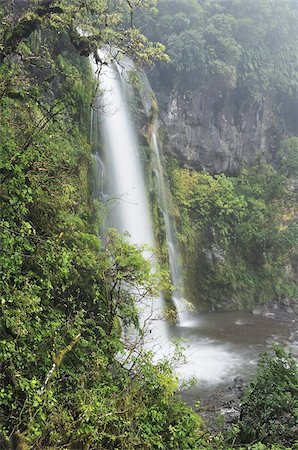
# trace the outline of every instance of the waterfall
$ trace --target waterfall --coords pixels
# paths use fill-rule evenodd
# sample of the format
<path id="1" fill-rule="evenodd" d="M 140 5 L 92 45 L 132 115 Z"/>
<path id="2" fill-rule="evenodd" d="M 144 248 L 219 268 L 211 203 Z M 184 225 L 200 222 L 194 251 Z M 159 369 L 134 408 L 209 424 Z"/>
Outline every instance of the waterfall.
<path id="1" fill-rule="evenodd" d="M 133 125 L 121 82 L 121 73 L 115 63 L 110 67 L 104 65 L 98 77 L 102 94 L 97 98 L 92 120 L 92 133 L 93 139 L 99 139 L 98 132 L 99 125 L 104 149 L 102 156 L 104 166 L 105 182 L 104 188 L 106 192 L 102 193 L 103 199 L 108 198 L 112 206 L 110 213 L 111 219 L 109 223 L 121 233 L 129 233 L 130 242 L 139 246 L 144 244 L 151 248 L 155 246 L 151 216 L 146 191 L 145 180 L 140 157 L 136 132 Z M 161 297 L 154 299 L 146 299 L 146 303 L 140 312 L 140 319 L 141 325 L 146 326 L 150 335 L 150 341 L 154 341 L 154 346 L 158 342 L 161 347 L 167 345 L 168 339 L 167 326 L 165 321 L 161 319 L 164 311 L 163 299 Z M 92 62 L 93 73 L 97 76 L 97 63 Z M 152 258 L 151 251 L 145 251 L 143 256 Z"/>
<path id="2" fill-rule="evenodd" d="M 158 202 L 164 221 L 167 248 L 168 252 L 169 265 L 172 283 L 174 290 L 172 295 L 172 299 L 177 313 L 177 323 L 182 326 L 188 322 L 190 314 L 190 308 L 184 297 L 184 283 L 181 265 L 182 259 L 178 241 L 176 228 L 174 219 L 170 213 L 171 196 L 167 185 L 161 158 L 161 147 L 158 138 L 158 130 L 159 126 L 155 111 L 156 107 L 153 106 L 156 101 L 155 96 L 145 72 L 138 72 L 140 82 L 139 93 L 143 106 L 148 118 L 154 117 L 150 132 L 151 136 L 150 144 L 152 151 L 152 163 L 156 179 L 156 188 L 158 196 Z M 134 68 L 131 63 L 125 68 L 126 72 Z"/>
<path id="3" fill-rule="evenodd" d="M 156 160 L 152 162 L 155 167 L 155 171 L 159 201 L 159 206 L 162 212 L 164 220 L 167 245 L 168 251 L 170 271 L 174 290 L 172 295 L 172 299 L 175 306 L 179 325 L 183 326 L 189 318 L 189 310 L 183 297 L 184 293 L 183 278 L 181 267 L 181 256 L 177 239 L 177 235 L 174 220 L 170 215 L 169 210 L 169 195 L 165 180 L 163 166 L 161 160 L 160 149 L 157 136 L 158 124 L 155 120 L 151 140 L 151 144 L 154 154 Z"/>
<path id="4" fill-rule="evenodd" d="M 161 158 L 161 149 L 157 135 L 159 125 L 156 116 L 152 124 L 150 145 L 152 150 L 152 163 L 156 179 L 156 189 L 158 197 L 158 203 L 164 219 L 166 243 L 168 252 L 169 266 L 173 288 L 172 298 L 177 314 L 177 323 L 182 326 L 189 320 L 190 312 L 189 307 L 184 297 L 184 287 L 183 276 L 181 268 L 181 257 L 174 218 L 170 215 L 169 204 L 171 203 L 169 190 L 165 181 L 165 176 Z M 140 80 L 140 84 L 138 88 L 140 98 L 148 118 L 152 116 L 152 107 L 155 100 L 155 96 L 145 73 L 139 70 L 137 74 Z M 133 62 L 128 59 L 124 59 L 121 63 L 121 78 L 125 88 L 127 98 L 134 95 L 129 83 L 129 74 L 135 70 Z"/>

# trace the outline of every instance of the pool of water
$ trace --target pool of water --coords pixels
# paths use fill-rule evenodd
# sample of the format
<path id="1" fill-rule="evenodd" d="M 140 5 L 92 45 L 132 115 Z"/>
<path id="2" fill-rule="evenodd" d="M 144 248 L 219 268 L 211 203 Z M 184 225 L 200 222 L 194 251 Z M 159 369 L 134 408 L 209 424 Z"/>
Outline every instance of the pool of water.
<path id="1" fill-rule="evenodd" d="M 177 373 L 180 379 L 188 380 L 195 376 L 197 382 L 193 388 L 185 392 L 183 396 L 189 401 L 207 398 L 221 384 L 230 384 L 236 376 L 247 379 L 255 373 L 258 355 L 275 343 L 287 343 L 293 350 L 298 344 L 292 338 L 298 324 L 295 319 L 286 322 L 277 319 L 273 314 L 265 317 L 251 314 L 250 312 L 225 312 L 223 313 L 202 313 L 193 317 L 181 326 L 175 326 L 171 328 L 171 337 L 180 338 L 184 347 L 185 362 L 180 364 L 177 368 Z"/>

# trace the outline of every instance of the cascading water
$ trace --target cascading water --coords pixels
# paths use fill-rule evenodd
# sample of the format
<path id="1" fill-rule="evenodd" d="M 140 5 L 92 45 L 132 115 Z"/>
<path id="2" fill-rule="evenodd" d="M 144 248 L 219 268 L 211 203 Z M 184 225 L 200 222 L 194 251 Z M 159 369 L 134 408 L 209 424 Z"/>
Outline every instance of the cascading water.
<path id="1" fill-rule="evenodd" d="M 158 203 L 164 219 L 164 223 L 169 262 L 169 266 L 171 275 L 172 283 L 174 290 L 172 295 L 172 299 L 176 309 L 177 315 L 177 323 L 182 326 L 189 320 L 190 313 L 190 309 L 184 297 L 184 285 L 183 276 L 181 268 L 181 257 L 174 218 L 170 215 L 169 206 L 171 204 L 170 193 L 165 180 L 165 176 L 163 166 L 161 159 L 161 152 L 158 137 L 158 130 L 159 126 L 153 105 L 156 100 L 154 93 L 147 77 L 143 72 L 137 72 L 140 80 L 139 95 L 148 118 L 154 117 L 150 130 L 151 139 L 150 144 L 152 151 L 152 164 L 156 179 L 156 189 L 158 196 Z M 131 63 L 125 69 L 124 73 L 130 70 L 135 68 Z"/>
<path id="2" fill-rule="evenodd" d="M 100 98 L 101 108 L 96 107 L 93 112 L 91 136 L 98 136 L 98 123 L 100 127 L 103 143 L 105 148 L 104 155 L 105 178 L 107 182 L 105 188 L 108 192 L 102 194 L 104 198 L 108 197 L 113 205 L 111 225 L 121 233 L 128 233 L 130 242 L 137 245 L 144 245 L 154 248 L 153 228 L 146 191 L 143 171 L 139 153 L 139 149 L 135 131 L 132 124 L 120 80 L 120 74 L 116 65 L 112 67 L 104 66 L 99 77 L 102 94 Z M 146 298 L 146 304 L 140 314 L 140 320 L 150 332 L 150 341 L 158 342 L 161 346 L 166 346 L 168 342 L 167 325 L 162 319 L 163 313 L 163 299 L 160 297 L 152 300 Z M 95 76 L 97 73 L 97 65 L 94 61 L 92 65 Z M 145 251 L 144 256 L 148 258 L 152 256 L 150 251 Z"/>
<path id="3" fill-rule="evenodd" d="M 159 148 L 157 134 L 158 125 L 156 120 L 153 128 L 151 140 L 151 144 L 154 154 L 156 160 L 152 162 L 155 167 L 155 172 L 156 176 L 159 201 L 159 206 L 162 212 L 164 220 L 167 245 L 168 251 L 170 271 L 174 290 L 172 297 L 177 313 L 178 323 L 183 326 L 189 318 L 189 310 L 183 297 L 184 290 L 183 283 L 183 278 L 180 267 L 181 256 L 179 251 L 179 247 L 177 242 L 175 225 L 170 215 L 168 206 L 169 204 L 169 196 L 165 182 L 164 172 L 161 160 L 160 150 Z"/>
<path id="4" fill-rule="evenodd" d="M 169 190 L 166 184 L 163 166 L 161 160 L 161 154 L 160 147 L 157 135 L 159 126 L 157 118 L 155 116 L 150 131 L 151 139 L 150 144 L 152 151 L 152 164 L 156 179 L 156 189 L 158 197 L 158 203 L 164 219 L 166 241 L 168 252 L 170 273 L 174 290 L 172 295 L 172 299 L 177 313 L 177 323 L 182 326 L 189 320 L 190 310 L 188 305 L 184 297 L 184 288 L 183 277 L 181 267 L 181 258 L 174 219 L 170 216 L 169 205 L 171 203 Z M 141 82 L 138 89 L 140 98 L 141 99 L 148 118 L 152 116 L 152 107 L 155 100 L 155 96 L 149 82 L 147 77 L 144 72 L 138 72 L 137 74 Z M 134 70 L 134 66 L 132 62 L 128 60 L 124 60 L 122 64 L 122 73 L 125 79 L 129 80 L 129 74 Z M 131 91 L 127 95 L 134 95 Z"/>

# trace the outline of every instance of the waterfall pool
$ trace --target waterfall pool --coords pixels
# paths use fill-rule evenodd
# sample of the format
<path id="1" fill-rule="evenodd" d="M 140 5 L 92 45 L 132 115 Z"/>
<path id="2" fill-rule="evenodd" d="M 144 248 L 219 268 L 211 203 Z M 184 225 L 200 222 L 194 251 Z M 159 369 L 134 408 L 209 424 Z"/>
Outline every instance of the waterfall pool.
<path id="1" fill-rule="evenodd" d="M 207 398 L 219 385 L 228 385 L 232 383 L 234 378 L 238 376 L 248 380 L 255 372 L 259 354 L 267 350 L 273 343 L 284 343 L 295 353 L 298 345 L 297 336 L 297 319 L 279 320 L 273 313 L 264 317 L 241 311 L 237 312 L 202 313 L 193 317 L 182 326 L 171 326 L 171 336 L 180 339 L 184 347 L 185 362 L 177 368 L 178 377 L 187 380 L 194 376 L 198 382 L 182 395 L 189 402 Z"/>

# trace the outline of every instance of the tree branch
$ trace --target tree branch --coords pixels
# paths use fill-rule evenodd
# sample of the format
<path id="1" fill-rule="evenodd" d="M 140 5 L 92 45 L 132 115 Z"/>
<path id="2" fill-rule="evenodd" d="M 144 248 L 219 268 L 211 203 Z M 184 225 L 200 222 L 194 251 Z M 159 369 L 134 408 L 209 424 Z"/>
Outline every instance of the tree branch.
<path id="1" fill-rule="evenodd" d="M 79 333 L 71 342 L 67 347 L 59 352 L 53 359 L 54 360 L 53 364 L 46 377 L 40 392 L 43 392 L 45 389 L 48 383 L 57 369 L 58 369 L 67 353 L 69 353 L 73 349 L 80 339 L 81 337 L 81 333 Z"/>

